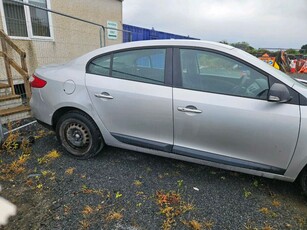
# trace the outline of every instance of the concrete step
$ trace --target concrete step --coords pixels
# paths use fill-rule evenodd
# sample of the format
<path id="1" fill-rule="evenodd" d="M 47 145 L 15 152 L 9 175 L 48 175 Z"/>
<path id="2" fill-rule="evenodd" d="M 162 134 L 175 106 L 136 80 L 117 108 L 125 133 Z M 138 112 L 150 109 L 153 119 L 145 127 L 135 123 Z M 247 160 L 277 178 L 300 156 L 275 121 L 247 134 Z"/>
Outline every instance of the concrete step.
<path id="1" fill-rule="evenodd" d="M 0 96 L 4 96 L 12 94 L 11 93 L 11 88 L 8 84 L 0 83 Z"/>
<path id="2" fill-rule="evenodd" d="M 0 108 L 3 109 L 7 109 L 22 105 L 22 99 L 20 95 L 9 95 L 1 96 L 0 94 Z"/>
<path id="3" fill-rule="evenodd" d="M 30 110 L 31 110 L 29 106 L 22 105 L 13 108 L 5 109 L 0 109 L 0 119 L 2 124 L 6 124 L 6 123 L 30 117 Z"/>

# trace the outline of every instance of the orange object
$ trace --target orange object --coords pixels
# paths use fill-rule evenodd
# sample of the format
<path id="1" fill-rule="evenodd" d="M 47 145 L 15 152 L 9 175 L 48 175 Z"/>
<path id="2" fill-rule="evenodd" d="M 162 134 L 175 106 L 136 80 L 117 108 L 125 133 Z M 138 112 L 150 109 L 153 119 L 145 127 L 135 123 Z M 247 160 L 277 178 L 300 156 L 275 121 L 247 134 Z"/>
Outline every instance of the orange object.
<path id="1" fill-rule="evenodd" d="M 261 60 L 272 66 L 273 66 L 275 61 L 275 57 L 271 57 L 266 53 L 264 54 L 260 57 L 258 58 Z"/>
<path id="2" fill-rule="evenodd" d="M 307 61 L 305 61 L 304 65 L 302 67 L 299 71 L 299 73 L 307 73 Z"/>

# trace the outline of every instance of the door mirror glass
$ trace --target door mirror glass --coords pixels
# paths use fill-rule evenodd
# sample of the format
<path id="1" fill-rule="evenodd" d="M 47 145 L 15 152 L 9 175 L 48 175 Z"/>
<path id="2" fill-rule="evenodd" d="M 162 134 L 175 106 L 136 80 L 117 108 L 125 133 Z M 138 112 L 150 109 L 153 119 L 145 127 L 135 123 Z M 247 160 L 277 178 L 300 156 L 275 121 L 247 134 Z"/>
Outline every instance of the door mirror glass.
<path id="1" fill-rule="evenodd" d="M 275 102 L 284 103 L 290 101 L 292 98 L 288 89 L 284 84 L 278 83 L 274 83 L 271 87 L 269 91 L 268 97 L 268 101 Z"/>

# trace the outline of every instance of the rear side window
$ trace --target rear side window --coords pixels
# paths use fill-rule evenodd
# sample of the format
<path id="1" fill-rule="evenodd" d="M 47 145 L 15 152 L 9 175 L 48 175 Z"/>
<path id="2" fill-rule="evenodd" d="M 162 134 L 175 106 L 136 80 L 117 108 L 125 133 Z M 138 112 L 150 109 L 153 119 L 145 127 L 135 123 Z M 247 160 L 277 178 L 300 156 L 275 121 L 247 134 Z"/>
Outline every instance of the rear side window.
<path id="1" fill-rule="evenodd" d="M 113 55 L 113 64 L 111 74 L 112 77 L 117 78 L 128 80 L 157 84 L 164 84 L 165 76 L 165 63 L 166 49 L 144 49 L 140 50 L 137 50 L 120 52 Z"/>
<path id="2" fill-rule="evenodd" d="M 99 57 L 91 61 L 88 67 L 88 71 L 86 72 L 93 74 L 105 76 L 109 76 L 110 71 L 110 67 L 111 59 L 110 55 L 105 56 Z"/>

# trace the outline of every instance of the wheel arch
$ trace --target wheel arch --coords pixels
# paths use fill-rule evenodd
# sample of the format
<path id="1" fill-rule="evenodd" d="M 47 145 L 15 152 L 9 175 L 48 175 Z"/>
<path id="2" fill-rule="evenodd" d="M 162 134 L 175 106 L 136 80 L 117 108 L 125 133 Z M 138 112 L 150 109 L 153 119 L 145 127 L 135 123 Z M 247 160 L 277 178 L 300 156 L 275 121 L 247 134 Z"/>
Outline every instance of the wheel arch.
<path id="1" fill-rule="evenodd" d="M 55 131 L 56 126 L 58 122 L 61 117 L 62 116 L 67 113 L 71 111 L 78 111 L 85 114 L 92 119 L 95 124 L 97 125 L 96 123 L 90 114 L 89 114 L 83 110 L 79 108 L 71 106 L 64 106 L 66 107 L 62 107 L 58 109 L 53 113 L 52 120 L 52 126 Z"/>

